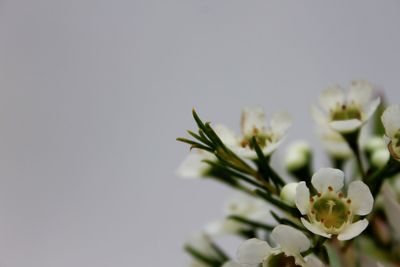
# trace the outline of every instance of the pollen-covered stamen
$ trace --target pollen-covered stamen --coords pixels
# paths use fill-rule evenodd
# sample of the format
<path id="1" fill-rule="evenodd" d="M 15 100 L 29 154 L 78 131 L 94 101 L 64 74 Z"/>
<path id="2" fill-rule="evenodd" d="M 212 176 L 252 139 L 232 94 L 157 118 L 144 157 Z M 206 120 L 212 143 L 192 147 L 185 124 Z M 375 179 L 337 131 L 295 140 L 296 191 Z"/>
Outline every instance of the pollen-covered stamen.
<path id="1" fill-rule="evenodd" d="M 254 149 L 252 142 L 252 138 L 254 137 L 258 145 L 262 148 L 266 147 L 267 146 L 272 143 L 276 143 L 277 138 L 274 134 L 268 131 L 262 131 L 254 127 L 253 131 L 253 135 L 244 137 L 240 144 L 243 148 L 247 147 L 251 149 Z"/>
<path id="2" fill-rule="evenodd" d="M 344 223 L 348 221 L 349 217 L 349 208 L 346 204 L 343 199 L 330 195 L 325 195 L 318 199 L 313 203 L 310 214 L 312 218 L 316 221 L 321 223 L 326 229 L 328 231 L 340 228 Z"/>

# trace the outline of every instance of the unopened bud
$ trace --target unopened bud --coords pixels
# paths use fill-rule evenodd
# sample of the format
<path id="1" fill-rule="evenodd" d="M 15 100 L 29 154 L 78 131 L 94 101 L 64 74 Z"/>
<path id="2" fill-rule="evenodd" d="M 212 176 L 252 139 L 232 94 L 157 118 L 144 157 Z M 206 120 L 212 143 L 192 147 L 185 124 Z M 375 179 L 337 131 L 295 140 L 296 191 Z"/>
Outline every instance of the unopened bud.
<path id="1" fill-rule="evenodd" d="M 311 155 L 311 149 L 308 143 L 304 141 L 299 141 L 292 143 L 288 148 L 286 152 L 285 160 L 285 165 L 287 169 L 291 172 L 296 171 L 302 168 L 306 167 L 309 162 Z"/>
<path id="2" fill-rule="evenodd" d="M 373 152 L 371 158 L 371 162 L 373 166 L 379 168 L 383 168 L 387 163 L 390 157 L 390 154 L 387 148 L 382 148 Z"/>
<path id="3" fill-rule="evenodd" d="M 281 191 L 280 196 L 281 200 L 282 200 L 287 204 L 294 207 L 295 205 L 296 193 L 296 189 L 298 185 L 298 183 L 294 182 L 293 183 L 289 183 L 284 186 Z"/>

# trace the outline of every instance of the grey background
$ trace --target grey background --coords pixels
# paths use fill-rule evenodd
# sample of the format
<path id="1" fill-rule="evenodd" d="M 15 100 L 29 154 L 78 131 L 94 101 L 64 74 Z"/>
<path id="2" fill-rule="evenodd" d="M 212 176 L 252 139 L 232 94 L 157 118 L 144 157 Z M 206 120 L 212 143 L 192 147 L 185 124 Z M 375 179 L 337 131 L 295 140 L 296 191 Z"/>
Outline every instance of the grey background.
<path id="1" fill-rule="evenodd" d="M 190 113 L 192 106 L 206 119 L 238 127 L 241 107 L 247 105 L 263 105 L 269 113 L 285 109 L 294 114 L 295 123 L 288 139 L 303 138 L 313 141 L 313 125 L 308 110 L 320 91 L 334 81 L 346 85 L 353 79 L 364 78 L 386 90 L 390 100 L 399 103 L 400 26 L 400 2 L 395 0 L 377 1 L 235 1 L 231 0 L 139 1 L 40 0 L 36 1 L 0 0 L 0 267 L 134 266 L 184 266 L 188 258 L 181 252 L 181 245 L 186 235 L 220 214 L 221 202 L 230 192 L 222 186 L 204 181 L 187 181 L 176 178 L 175 170 L 188 151 L 187 147 L 176 142 L 175 138 L 194 126 Z"/>

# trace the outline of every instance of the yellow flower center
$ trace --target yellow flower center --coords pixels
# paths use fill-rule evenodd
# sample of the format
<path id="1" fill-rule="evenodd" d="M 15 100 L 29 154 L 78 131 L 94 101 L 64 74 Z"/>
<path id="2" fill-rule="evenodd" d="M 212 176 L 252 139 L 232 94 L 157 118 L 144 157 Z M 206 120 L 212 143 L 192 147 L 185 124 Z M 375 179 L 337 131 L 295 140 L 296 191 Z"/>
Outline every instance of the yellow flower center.
<path id="1" fill-rule="evenodd" d="M 344 120 L 357 119 L 361 120 L 362 115 L 360 110 L 356 105 L 352 104 L 344 105 L 346 104 L 339 106 L 335 109 L 331 110 L 330 114 L 331 118 L 331 120 L 335 121 L 336 120 Z"/>
<path id="2" fill-rule="evenodd" d="M 318 194 L 317 196 L 310 198 L 311 206 L 309 217 L 311 221 L 320 223 L 324 227 L 327 232 L 334 234 L 337 232 L 337 229 L 341 228 L 345 223 L 351 220 L 351 212 L 349 206 L 352 200 L 343 198 L 343 194 L 341 193 L 337 194 L 331 191 L 324 195 Z"/>

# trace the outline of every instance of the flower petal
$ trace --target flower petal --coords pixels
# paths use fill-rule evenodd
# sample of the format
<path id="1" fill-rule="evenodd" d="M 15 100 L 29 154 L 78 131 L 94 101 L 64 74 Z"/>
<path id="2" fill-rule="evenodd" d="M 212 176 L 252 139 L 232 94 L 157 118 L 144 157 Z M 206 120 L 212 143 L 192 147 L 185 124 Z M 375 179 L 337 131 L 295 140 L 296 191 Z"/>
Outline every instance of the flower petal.
<path id="1" fill-rule="evenodd" d="M 360 181 L 355 181 L 349 184 L 347 196 L 351 201 L 351 207 L 354 213 L 358 215 L 366 215 L 370 213 L 373 207 L 374 200 L 370 190 L 368 186 L 364 183 Z"/>
<path id="2" fill-rule="evenodd" d="M 365 106 L 364 113 L 364 117 L 362 119 L 365 121 L 367 121 L 373 114 L 376 110 L 380 104 L 380 99 L 379 97 L 375 99 L 372 102 Z"/>
<path id="3" fill-rule="evenodd" d="M 381 119 L 385 129 L 386 133 L 386 135 L 392 138 L 400 128 L 400 106 L 398 105 L 393 105 L 386 108 L 386 109 L 383 114 Z"/>
<path id="4" fill-rule="evenodd" d="M 305 215 L 308 211 L 310 203 L 310 192 L 304 181 L 301 181 L 296 188 L 296 194 L 295 203 L 302 215 Z"/>
<path id="5" fill-rule="evenodd" d="M 237 144 L 238 142 L 238 140 L 234 132 L 230 129 L 224 125 L 220 124 L 218 124 L 214 126 L 214 129 L 217 135 L 218 135 L 222 142 L 228 146 L 233 146 Z"/>
<path id="6" fill-rule="evenodd" d="M 394 193 L 391 189 L 388 184 L 384 184 L 382 189 L 383 191 L 384 206 L 389 222 L 392 227 L 397 233 L 399 236 L 400 234 L 400 203 L 396 201 L 396 197 Z"/>
<path id="7" fill-rule="evenodd" d="M 216 159 L 214 155 L 205 151 L 193 151 L 188 155 L 178 168 L 177 171 L 177 175 L 184 178 L 192 178 L 190 179 L 204 177 L 210 167 L 208 164 L 203 162 L 204 159 L 208 159 L 212 160 Z"/>
<path id="8" fill-rule="evenodd" d="M 303 218 L 301 218 L 301 221 L 304 226 L 310 231 L 315 234 L 326 237 L 327 238 L 331 238 L 331 234 L 327 233 L 323 231 L 319 228 L 313 224 L 312 224 L 305 219 Z"/>
<path id="9" fill-rule="evenodd" d="M 288 255 L 296 255 L 309 249 L 311 244 L 308 238 L 300 231 L 292 227 L 285 225 L 278 225 L 272 230 L 271 236 L 279 245 L 284 252 Z"/>
<path id="10" fill-rule="evenodd" d="M 270 124 L 273 132 L 279 135 L 280 136 L 284 135 L 288 129 L 292 124 L 293 120 L 291 115 L 289 113 L 285 112 L 280 112 L 275 114 L 274 114 L 272 118 L 271 119 Z"/>
<path id="11" fill-rule="evenodd" d="M 312 177 L 311 182 L 315 189 L 320 193 L 327 192 L 329 185 L 334 191 L 338 191 L 343 187 L 344 183 L 344 174 L 342 170 L 331 168 L 320 168 Z"/>
<path id="12" fill-rule="evenodd" d="M 319 100 L 321 105 L 326 111 L 330 111 L 333 108 L 339 105 L 341 107 L 344 102 L 344 97 L 343 90 L 337 85 L 332 85 L 324 90 L 321 95 Z"/>
<path id="13" fill-rule="evenodd" d="M 348 120 L 341 120 L 331 121 L 329 124 L 332 129 L 338 132 L 343 133 L 348 133 L 352 132 L 356 130 L 362 126 L 362 121 L 361 121 L 357 119 L 352 119 Z"/>
<path id="14" fill-rule="evenodd" d="M 248 107 L 243 109 L 242 113 L 241 122 L 241 126 L 242 134 L 246 136 L 252 136 L 254 133 L 254 129 L 263 130 L 265 127 L 265 115 L 264 110 L 260 107 Z"/>
<path id="15" fill-rule="evenodd" d="M 324 267 L 324 265 L 319 258 L 318 258 L 312 254 L 313 255 L 306 256 L 305 258 L 306 266 L 309 267 Z"/>
<path id="16" fill-rule="evenodd" d="M 358 80 L 356 81 L 352 81 L 352 82 L 349 89 L 348 98 L 348 103 L 353 102 L 361 106 L 361 107 L 367 104 L 370 100 L 372 96 L 373 87 L 370 83 L 364 80 Z"/>
<path id="17" fill-rule="evenodd" d="M 363 232 L 367 227 L 369 222 L 368 221 L 367 219 L 363 219 L 361 220 L 360 220 L 355 223 L 351 224 L 346 228 L 345 228 L 343 232 L 339 234 L 337 238 L 342 241 L 349 240 L 357 236 Z"/>
<path id="18" fill-rule="evenodd" d="M 259 265 L 263 260 L 264 258 L 269 256 L 271 253 L 271 248 L 267 242 L 254 238 L 248 240 L 241 244 L 239 248 L 238 247 L 237 256 L 238 262 L 245 267 L 255 267 Z"/>
<path id="19" fill-rule="evenodd" d="M 223 267 L 241 267 L 241 265 L 233 261 L 228 261 L 230 262 L 223 263 L 225 264 L 221 266 Z"/>

